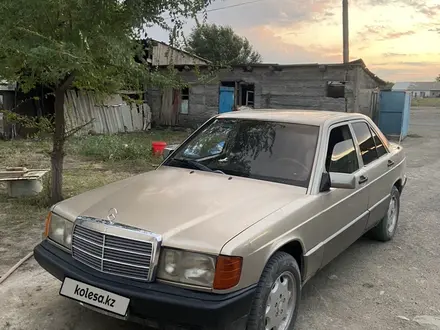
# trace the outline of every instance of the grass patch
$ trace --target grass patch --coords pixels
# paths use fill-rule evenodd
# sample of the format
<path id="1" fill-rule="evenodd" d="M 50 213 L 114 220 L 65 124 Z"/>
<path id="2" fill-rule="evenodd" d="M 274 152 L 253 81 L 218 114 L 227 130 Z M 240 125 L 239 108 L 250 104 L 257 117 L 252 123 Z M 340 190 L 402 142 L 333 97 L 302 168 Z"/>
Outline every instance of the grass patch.
<path id="1" fill-rule="evenodd" d="M 11 166 L 23 166 L 29 168 L 47 168 L 50 164 L 50 159 L 51 141 L 46 139 L 41 140 L 24 140 L 4 141 L 0 140 L 0 168 Z"/>
<path id="2" fill-rule="evenodd" d="M 440 98 L 413 98 L 411 101 L 411 105 L 416 107 L 420 106 L 421 107 L 440 107 Z"/>
<path id="3" fill-rule="evenodd" d="M 137 160 L 151 160 L 151 143 L 154 141 L 165 141 L 170 144 L 182 141 L 189 134 L 186 132 L 175 132 L 168 130 L 156 131 L 146 133 L 90 136 L 80 138 L 76 138 L 71 141 L 69 149 L 74 153 L 93 159 L 105 162 L 110 161 Z"/>
<path id="4" fill-rule="evenodd" d="M 64 197 L 68 198 L 89 190 L 123 179 L 136 174 L 154 169 L 154 165 L 158 164 L 162 160 L 151 156 L 151 145 L 152 141 L 160 140 L 169 143 L 180 143 L 188 136 L 187 132 L 167 130 L 156 130 L 156 131 L 105 136 L 90 136 L 71 138 L 66 144 L 66 155 L 64 163 L 63 186 Z M 31 250 L 40 241 L 44 225 L 44 220 L 48 210 L 48 199 L 49 183 L 46 176 L 45 189 L 38 197 L 16 199 L 7 197 L 6 185 L 0 184 L 0 247 L 2 258 L 0 265 L 0 276 Z M 29 140 L 0 141 L 0 169 L 10 166 L 22 166 L 35 169 L 50 168 L 50 152 L 52 144 L 51 139 Z"/>

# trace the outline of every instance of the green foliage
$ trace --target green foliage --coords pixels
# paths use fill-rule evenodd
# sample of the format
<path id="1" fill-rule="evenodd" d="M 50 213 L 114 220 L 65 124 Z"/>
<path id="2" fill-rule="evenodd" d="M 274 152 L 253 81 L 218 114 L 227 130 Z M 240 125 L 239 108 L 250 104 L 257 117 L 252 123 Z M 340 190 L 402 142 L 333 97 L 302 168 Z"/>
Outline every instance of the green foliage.
<path id="1" fill-rule="evenodd" d="M 164 74 L 158 71 L 150 71 L 145 61 L 135 61 L 135 57 L 141 58 L 144 51 L 136 39 L 145 34 L 145 29 L 152 24 L 157 24 L 167 29 L 173 37 L 178 37 L 185 18 L 192 17 L 207 6 L 211 0 L 180 0 L 176 1 L 160 0 L 42 0 L 1 0 L 0 8 L 0 76 L 5 79 L 18 82 L 23 90 L 27 91 L 40 84 L 56 89 L 68 85 L 104 93 L 112 93 L 122 89 L 137 90 L 148 85 L 172 85 L 175 75 L 172 70 Z M 167 24 L 161 15 L 167 13 L 171 16 L 172 25 Z"/>
<path id="2" fill-rule="evenodd" d="M 22 126 L 26 128 L 30 128 L 35 130 L 35 134 L 39 135 L 46 133 L 53 133 L 54 130 L 52 117 L 33 117 L 23 116 L 11 111 L 7 110 L 0 110 L 0 113 L 3 113 L 6 121 L 11 124 L 17 124 Z"/>
<path id="3" fill-rule="evenodd" d="M 411 105 L 415 107 L 433 107 L 440 108 L 440 98 L 412 98 L 411 101 Z"/>
<path id="4" fill-rule="evenodd" d="M 150 158 L 151 152 L 151 146 L 142 144 L 132 140 L 133 141 L 128 140 L 120 135 L 104 135 L 100 136 L 96 136 L 79 139 L 76 144 L 78 154 L 101 161 L 116 161 L 125 160 L 146 159 Z"/>
<path id="5" fill-rule="evenodd" d="M 253 48 L 246 38 L 238 36 L 230 26 L 219 26 L 215 24 L 202 24 L 193 29 L 186 41 L 187 45 L 186 50 L 209 60 L 215 64 L 225 65 L 258 63 L 262 61 L 261 55 L 256 51 Z"/>
<path id="6" fill-rule="evenodd" d="M 179 143 L 189 134 L 185 132 L 174 132 L 166 130 L 164 131 L 156 131 L 152 134 L 147 133 L 131 134 L 104 135 L 94 136 L 85 136 L 72 139 L 68 147 L 69 151 L 73 154 L 77 154 L 92 159 L 99 161 L 150 161 L 154 161 L 152 154 L 152 141 L 157 140 L 162 140 L 168 143 Z"/>
<path id="7" fill-rule="evenodd" d="M 66 139 L 81 127 L 65 133 L 64 94 L 66 90 L 74 87 L 93 91 L 97 94 L 111 94 L 123 90 L 144 90 L 149 86 L 179 86 L 181 83 L 172 67 L 166 73 L 151 69 L 145 59 L 145 48 L 139 40 L 146 35 L 146 29 L 156 23 L 170 32 L 170 41 L 180 37 L 183 24 L 186 18 L 193 17 L 207 6 L 213 0 L 15 0 L 0 0 L 0 77 L 9 81 L 17 82 L 22 91 L 27 92 L 39 85 L 52 89 L 55 97 L 55 112 L 53 138 L 53 150 L 51 154 L 51 167 L 53 176 L 51 194 L 52 204 L 62 200 L 62 165 L 64 158 L 64 144 Z M 166 13 L 171 19 L 172 25 L 167 24 L 162 15 Z"/>
<path id="8" fill-rule="evenodd" d="M 440 73 L 436 78 L 435 80 L 436 82 L 440 82 Z"/>

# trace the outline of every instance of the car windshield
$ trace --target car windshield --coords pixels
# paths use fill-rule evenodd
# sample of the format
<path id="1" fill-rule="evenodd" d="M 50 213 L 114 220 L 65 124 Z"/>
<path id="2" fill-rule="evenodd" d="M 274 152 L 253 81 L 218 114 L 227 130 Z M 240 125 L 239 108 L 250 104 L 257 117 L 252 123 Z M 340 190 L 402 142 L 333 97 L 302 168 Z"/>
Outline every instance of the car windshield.
<path id="1" fill-rule="evenodd" d="M 207 124 L 176 150 L 164 165 L 189 168 L 208 171 L 216 171 L 220 173 L 305 187 L 308 186 L 315 153 L 319 130 L 317 126 L 256 120 L 236 119 L 222 119 L 217 118 Z"/>

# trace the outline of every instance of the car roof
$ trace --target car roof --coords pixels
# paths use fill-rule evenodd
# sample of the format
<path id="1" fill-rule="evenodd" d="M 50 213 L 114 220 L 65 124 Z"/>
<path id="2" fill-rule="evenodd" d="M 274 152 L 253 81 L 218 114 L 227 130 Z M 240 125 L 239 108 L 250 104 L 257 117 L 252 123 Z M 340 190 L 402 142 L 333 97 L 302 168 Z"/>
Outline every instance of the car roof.
<path id="1" fill-rule="evenodd" d="M 346 120 L 361 119 L 365 119 L 367 116 L 357 113 L 349 113 L 337 111 L 306 110 L 305 109 L 260 109 L 256 110 L 244 110 L 225 113 L 218 115 L 217 118 L 225 118 L 248 119 L 270 121 L 293 123 L 320 126 L 324 125 L 325 123 L 329 124 Z"/>

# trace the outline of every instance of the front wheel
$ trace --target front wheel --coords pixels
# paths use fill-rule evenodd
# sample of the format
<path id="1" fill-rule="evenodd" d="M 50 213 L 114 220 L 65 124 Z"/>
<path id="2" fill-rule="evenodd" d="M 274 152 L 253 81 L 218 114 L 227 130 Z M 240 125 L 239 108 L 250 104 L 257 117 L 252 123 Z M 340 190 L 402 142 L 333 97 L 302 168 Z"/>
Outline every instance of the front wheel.
<path id="1" fill-rule="evenodd" d="M 377 226 L 371 229 L 370 236 L 374 239 L 384 242 L 391 240 L 394 236 L 397 228 L 399 218 L 400 204 L 400 192 L 394 185 L 390 195 L 390 200 L 388 209 L 387 213 Z"/>
<path id="2" fill-rule="evenodd" d="M 261 276 L 252 305 L 247 324 L 247 330 L 288 330 L 293 329 L 297 314 L 301 293 L 301 274 L 297 262 L 290 254 L 283 252 L 277 252 L 271 258 L 266 265 Z"/>

